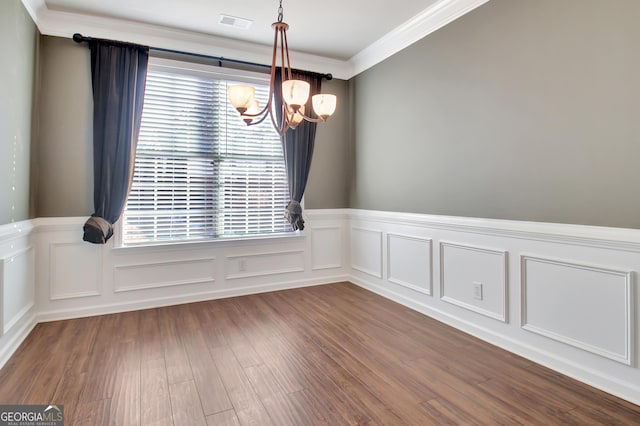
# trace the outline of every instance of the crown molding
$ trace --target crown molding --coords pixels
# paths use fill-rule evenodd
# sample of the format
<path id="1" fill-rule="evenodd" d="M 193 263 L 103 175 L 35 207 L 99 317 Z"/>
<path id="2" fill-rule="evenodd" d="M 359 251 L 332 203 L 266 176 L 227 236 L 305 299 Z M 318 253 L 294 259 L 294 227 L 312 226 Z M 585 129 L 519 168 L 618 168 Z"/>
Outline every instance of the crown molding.
<path id="1" fill-rule="evenodd" d="M 428 8 L 385 35 L 352 57 L 350 61 L 353 68 L 353 75 L 356 75 L 381 62 L 396 53 L 478 7 L 488 2 L 490 0 L 439 0 Z"/>
<path id="2" fill-rule="evenodd" d="M 80 33 L 86 36 L 118 40 L 156 47 L 206 55 L 226 57 L 232 59 L 269 64 L 271 59 L 269 46 L 229 39 L 201 33 L 130 21 L 52 10 L 47 7 L 45 0 L 21 0 L 41 34 L 70 38 L 75 33 Z M 297 68 L 326 73 L 332 73 L 335 78 L 348 79 L 371 67 L 489 0 L 439 0 L 431 6 L 364 49 L 348 60 L 342 60 L 295 51 L 290 52 L 291 57 Z"/>

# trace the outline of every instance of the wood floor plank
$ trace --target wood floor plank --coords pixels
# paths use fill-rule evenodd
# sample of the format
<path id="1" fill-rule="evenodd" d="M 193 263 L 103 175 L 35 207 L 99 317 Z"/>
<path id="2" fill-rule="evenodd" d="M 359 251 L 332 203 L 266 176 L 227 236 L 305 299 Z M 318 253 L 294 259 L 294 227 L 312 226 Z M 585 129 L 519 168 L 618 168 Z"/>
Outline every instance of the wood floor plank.
<path id="1" fill-rule="evenodd" d="M 188 358 L 183 344 L 180 335 L 175 319 L 179 313 L 178 307 L 174 306 L 169 306 L 158 311 L 158 321 L 161 334 L 168 379 L 169 384 L 184 382 L 193 380 L 193 377 Z"/>
<path id="2" fill-rule="evenodd" d="M 143 363 L 141 371 L 141 393 L 140 397 L 141 403 L 141 425 L 153 424 L 158 425 L 173 425 L 171 406 L 171 401 L 167 376 L 164 358 L 157 358 L 155 357 Z"/>
<path id="3" fill-rule="evenodd" d="M 109 414 L 110 412 L 110 399 L 104 399 L 100 400 L 95 400 L 87 402 L 79 402 L 74 419 L 72 419 L 71 424 L 78 426 L 107 426 L 113 424 L 110 420 Z M 65 408 L 65 416 L 66 414 L 66 406 Z"/>
<path id="4" fill-rule="evenodd" d="M 121 372 L 118 377 L 111 399 L 109 417 L 112 422 L 117 425 L 128 426 L 139 425 L 140 421 L 141 387 L 140 389 L 141 374 L 139 370 L 132 370 L 134 371 Z"/>
<path id="5" fill-rule="evenodd" d="M 207 416 L 206 420 L 208 426 L 240 426 L 240 423 L 234 410 L 232 409 L 230 410 L 224 411 L 214 414 Z"/>
<path id="6" fill-rule="evenodd" d="M 164 351 L 161 331 L 159 325 L 159 313 L 160 309 L 156 308 L 142 311 L 140 317 L 141 360 L 143 362 L 164 358 Z"/>
<path id="7" fill-rule="evenodd" d="M 228 397 L 214 361 L 210 353 L 200 324 L 197 317 L 193 312 L 196 308 L 192 305 L 183 305 L 178 308 L 179 315 L 176 319 L 182 332 L 181 336 L 189 361 L 204 413 L 206 415 L 229 410 L 233 407 Z"/>
<path id="8" fill-rule="evenodd" d="M 66 421 L 71 425 L 237 425 L 252 424 L 303 425 L 415 425 L 467 424 L 516 425 L 640 425 L 640 407 L 581 383 L 475 338 L 349 283 L 333 284 L 73 320 L 38 324 L 0 371 L 0 403 L 64 403 Z"/>
<path id="9" fill-rule="evenodd" d="M 231 348 L 227 347 L 212 349 L 212 354 L 230 400 L 238 418 L 242 424 L 249 424 L 272 425 L 271 420 L 261 401 L 255 392 Z"/>
<path id="10" fill-rule="evenodd" d="M 169 388 L 174 426 L 199 426 L 206 425 L 206 420 L 199 399 L 196 386 L 194 381 L 187 381 L 183 382 L 170 384 Z"/>
<path id="11" fill-rule="evenodd" d="M 21 404 L 33 400 L 30 392 L 34 387 L 35 378 L 44 369 L 48 359 L 41 355 L 57 344 L 59 334 L 64 327 L 63 321 L 50 323 L 38 324 L 21 345 L 12 357 L 0 371 L 0 401 L 7 404 Z M 33 380 L 24 380 L 24 377 L 31 377 Z"/>

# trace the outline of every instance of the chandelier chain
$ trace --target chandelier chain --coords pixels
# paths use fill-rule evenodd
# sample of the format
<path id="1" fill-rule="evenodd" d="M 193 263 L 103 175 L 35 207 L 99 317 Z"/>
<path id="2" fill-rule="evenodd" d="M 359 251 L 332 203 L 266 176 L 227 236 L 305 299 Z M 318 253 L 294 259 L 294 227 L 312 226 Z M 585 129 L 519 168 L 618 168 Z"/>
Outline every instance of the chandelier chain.
<path id="1" fill-rule="evenodd" d="M 278 22 L 283 22 L 283 13 L 282 0 L 279 1 L 278 16 Z"/>

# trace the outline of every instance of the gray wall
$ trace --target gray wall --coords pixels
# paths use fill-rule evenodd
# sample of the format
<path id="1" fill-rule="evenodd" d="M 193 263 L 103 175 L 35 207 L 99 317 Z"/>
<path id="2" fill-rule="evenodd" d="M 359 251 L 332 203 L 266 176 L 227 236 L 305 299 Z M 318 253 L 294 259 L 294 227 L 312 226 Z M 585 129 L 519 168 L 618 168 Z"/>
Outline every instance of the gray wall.
<path id="1" fill-rule="evenodd" d="M 355 113 L 355 168 L 349 205 L 353 208 L 640 228 L 640 24 L 640 0 L 493 0 L 352 79 Z"/>
<path id="2" fill-rule="evenodd" d="M 37 216 L 85 216 L 93 213 L 92 132 L 92 106 L 89 50 L 86 45 L 79 45 L 69 39 L 44 36 L 41 43 L 41 62 L 40 131 L 39 145 L 37 154 L 40 165 L 37 176 Z M 348 206 L 347 183 L 348 179 L 348 133 L 345 129 L 350 125 L 347 81 L 333 80 L 323 84 L 323 91 L 338 94 L 339 104 L 336 113 L 327 123 L 319 125 L 316 141 L 316 147 L 305 203 L 306 208 L 339 208 Z"/>
<path id="3" fill-rule="evenodd" d="M 0 55 L 2 62 L 0 69 L 0 225 L 28 219 L 29 215 L 31 128 L 37 46 L 37 30 L 33 22 L 19 0 L 1 0 L 0 5 Z"/>
<path id="4" fill-rule="evenodd" d="M 304 199 L 305 208 L 323 209 L 330 208 L 347 208 L 349 204 L 349 196 L 348 192 L 352 160 L 350 130 L 352 121 L 350 113 L 349 93 L 348 82 L 334 79 L 330 81 L 323 81 L 322 92 L 334 94 L 338 96 L 336 111 L 326 123 L 318 124 L 313 159 Z"/>
<path id="5" fill-rule="evenodd" d="M 40 119 L 38 148 L 36 154 L 39 166 L 37 172 L 36 213 L 37 217 L 58 217 L 87 216 L 93 213 L 93 189 L 92 114 L 93 104 L 91 92 L 90 55 L 86 44 L 80 45 L 69 39 L 47 36 L 43 36 L 41 42 L 41 88 L 39 98 L 39 115 Z"/>

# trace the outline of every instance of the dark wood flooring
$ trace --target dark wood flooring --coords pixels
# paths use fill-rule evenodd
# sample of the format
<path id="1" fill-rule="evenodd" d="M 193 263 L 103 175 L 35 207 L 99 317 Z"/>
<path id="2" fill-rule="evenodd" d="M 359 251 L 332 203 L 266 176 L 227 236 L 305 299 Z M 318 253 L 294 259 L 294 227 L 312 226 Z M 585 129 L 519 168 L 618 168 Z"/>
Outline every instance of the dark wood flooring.
<path id="1" fill-rule="evenodd" d="M 625 425 L 640 424 L 640 407 L 590 387 L 493 346 L 351 284 L 335 284 L 110 315 L 39 324 L 0 372 L 0 403 L 64 404 L 66 425 L 337 425 L 370 424 L 387 425 L 496 424 L 513 425 L 522 424 Z"/>

